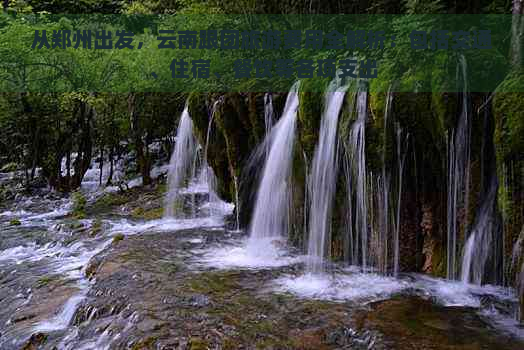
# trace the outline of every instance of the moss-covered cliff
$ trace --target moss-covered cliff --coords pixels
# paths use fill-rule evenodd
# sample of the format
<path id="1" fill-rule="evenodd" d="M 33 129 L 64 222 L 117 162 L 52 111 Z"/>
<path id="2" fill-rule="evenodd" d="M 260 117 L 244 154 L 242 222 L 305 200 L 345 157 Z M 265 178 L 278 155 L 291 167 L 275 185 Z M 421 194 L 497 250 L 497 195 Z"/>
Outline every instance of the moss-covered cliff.
<path id="1" fill-rule="evenodd" d="M 498 204 L 503 216 L 505 241 L 506 243 L 504 255 L 513 258 L 507 260 L 513 262 L 513 266 L 505 266 L 508 280 L 515 284 L 520 283 L 520 290 L 523 309 L 524 307 L 524 268 L 521 272 L 520 263 L 524 261 L 524 251 L 518 247 L 519 237 L 524 230 L 524 185 L 522 181 L 524 174 L 524 107 L 523 94 L 518 92 L 495 93 L 493 100 L 493 107 L 495 118 L 495 129 L 494 138 L 497 160 L 497 169 L 499 181 L 499 189 Z M 507 77 L 500 87 L 502 91 L 524 91 L 524 71 L 515 71 Z"/>
<path id="2" fill-rule="evenodd" d="M 365 137 L 366 167 L 368 174 L 370 229 L 371 241 L 381 228 L 376 217 L 380 203 L 380 194 L 376 186 L 384 171 L 389 181 L 391 220 L 389 234 L 395 229 L 399 184 L 399 162 L 403 162 L 400 220 L 400 270 L 405 271 L 420 271 L 442 277 L 446 275 L 448 168 L 448 155 L 452 130 L 457 127 L 463 108 L 463 96 L 458 93 L 388 93 L 374 91 L 371 85 L 369 95 Z M 468 108 L 471 126 L 468 193 L 466 205 L 457 212 L 459 229 L 457 247 L 459 254 L 478 212 L 489 166 L 486 162 L 495 164 L 495 159 L 486 156 L 487 148 L 493 141 L 496 149 L 497 171 L 500 184 L 498 206 L 504 218 L 505 254 L 507 262 L 523 225 L 522 185 L 524 120 L 521 93 L 496 94 L 490 101 L 487 94 L 470 94 Z M 242 94 L 230 93 L 225 95 L 192 94 L 189 100 L 190 113 L 194 121 L 197 135 L 203 145 L 206 141 L 212 107 L 218 100 L 210 133 L 208 160 L 218 177 L 218 189 L 221 196 L 232 201 L 236 193 L 235 178 L 242 184 L 240 201 L 243 227 L 248 225 L 258 181 L 252 172 L 246 172 L 252 152 L 264 139 L 264 94 L 258 93 Z M 300 247 L 305 248 L 307 227 L 306 199 L 307 176 L 318 140 L 324 97 L 322 93 L 308 92 L 307 81 L 303 81 L 299 96 L 300 103 L 297 116 L 297 131 L 293 165 L 290 241 Z M 348 141 L 352 125 L 356 118 L 355 91 L 354 86 L 346 95 L 339 121 L 339 162 L 337 188 L 332 220 L 331 255 L 334 260 L 348 260 L 348 225 L 355 225 L 349 221 L 349 207 L 346 174 L 344 170 L 348 157 Z M 274 94 L 274 103 L 277 119 L 282 113 L 286 94 Z M 522 84 L 522 74 L 513 73 L 503 84 Z M 507 279 L 515 282 L 517 273 L 505 265 Z M 392 259 L 391 245 L 386 259 Z M 493 104 L 493 113 L 487 112 L 489 105 Z M 397 149 L 400 140 L 401 154 Z M 400 84 L 409 84 L 406 79 Z M 391 270 L 391 263 L 385 264 Z M 390 107 L 386 110 L 387 99 Z"/>

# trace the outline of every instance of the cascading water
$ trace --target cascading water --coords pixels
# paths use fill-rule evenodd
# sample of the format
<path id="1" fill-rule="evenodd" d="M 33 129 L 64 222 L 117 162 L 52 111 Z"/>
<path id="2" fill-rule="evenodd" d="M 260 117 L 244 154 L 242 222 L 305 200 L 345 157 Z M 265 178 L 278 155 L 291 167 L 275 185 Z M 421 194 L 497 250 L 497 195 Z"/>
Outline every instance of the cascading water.
<path id="1" fill-rule="evenodd" d="M 273 126 L 274 120 L 274 112 L 272 96 L 269 92 L 264 95 L 264 109 L 265 131 L 265 137 L 267 137 L 270 133 Z M 267 147 L 266 151 L 266 155 L 267 157 L 269 153 L 269 149 Z"/>
<path id="2" fill-rule="evenodd" d="M 495 259 L 492 255 L 496 249 L 495 235 L 498 231 L 498 222 L 496 216 L 496 198 L 498 186 L 495 177 L 491 186 L 483 201 L 469 237 L 464 247 L 461 278 L 462 282 L 467 283 L 472 283 L 480 285 L 484 280 L 486 271 L 488 268 L 488 259 Z"/>
<path id="3" fill-rule="evenodd" d="M 222 103 L 222 99 L 220 98 L 214 102 L 210 115 L 207 132 L 206 135 L 206 142 L 204 152 L 204 163 L 207 164 L 208 162 L 208 151 L 210 139 L 211 132 L 215 114 L 220 103 Z"/>
<path id="4" fill-rule="evenodd" d="M 221 202 L 216 193 L 217 183 L 216 185 L 217 180 L 212 168 L 209 166 L 208 159 L 208 150 L 209 146 L 212 127 L 215 116 L 217 110 L 219 105 L 224 101 L 221 97 L 214 102 L 210 115 L 206 137 L 206 142 L 204 152 L 204 158 L 202 166 L 202 172 L 203 178 L 201 182 L 207 184 L 208 189 L 209 209 L 209 213 L 212 217 L 214 213 L 214 206 Z M 238 203 L 236 209 L 238 212 Z"/>
<path id="5" fill-rule="evenodd" d="M 473 283 L 479 285 L 484 283 L 497 284 L 502 283 L 502 270 L 503 264 L 502 253 L 502 229 L 499 215 L 497 209 L 497 201 L 498 183 L 497 172 L 495 161 L 495 149 L 492 140 L 492 115 L 486 107 L 484 117 L 484 134 L 482 140 L 482 146 L 481 163 L 482 165 L 480 207 L 476 215 L 474 223 L 470 234 L 463 249 L 463 255 L 461 277 L 462 283 Z"/>
<path id="6" fill-rule="evenodd" d="M 177 209 L 180 189 L 186 179 L 195 172 L 195 156 L 198 146 L 197 142 L 193 134 L 193 124 L 189 114 L 187 105 L 186 105 L 179 122 L 175 144 L 175 148 L 171 157 L 168 176 L 168 190 L 165 201 L 165 205 L 164 218 L 174 218 L 177 213 Z"/>
<path id="7" fill-rule="evenodd" d="M 350 179 L 346 182 L 352 189 L 347 192 L 355 192 L 355 217 L 354 222 L 355 226 L 354 235 L 351 239 L 353 251 L 352 254 L 352 263 L 356 265 L 361 265 L 365 271 L 368 264 L 368 210 L 366 162 L 365 151 L 365 126 L 367 115 L 367 91 L 357 91 L 357 119 L 353 124 L 350 131 L 349 148 L 349 165 Z"/>
<path id="8" fill-rule="evenodd" d="M 390 274 L 398 277 L 400 256 L 400 211 L 403 187 L 403 178 L 409 134 L 404 132 L 397 121 L 395 125 L 395 137 L 391 139 L 396 143 L 397 163 L 395 167 L 397 186 L 392 188 L 391 178 L 393 171 L 388 169 L 388 164 L 386 158 L 388 147 L 388 131 L 390 123 L 391 105 L 394 100 L 391 86 L 386 97 L 383 131 L 382 168 L 379 173 L 368 171 L 366 167 L 365 150 L 365 126 L 367 115 L 367 92 L 361 89 L 356 94 L 356 119 L 350 129 L 349 142 L 346 148 L 345 168 L 347 191 L 347 229 L 344 243 L 348 251 L 344 256 L 351 264 L 360 266 L 365 271 L 371 269 L 384 275 Z"/>
<path id="9" fill-rule="evenodd" d="M 237 232 L 238 231 L 240 230 L 240 219 L 239 192 L 238 180 L 236 176 L 233 176 L 235 193 L 235 212 L 236 224 L 235 228 Z"/>
<path id="10" fill-rule="evenodd" d="M 390 189 L 390 175 L 387 171 L 386 161 L 387 145 L 387 138 L 388 122 L 391 110 L 393 99 L 392 89 L 394 85 L 390 85 L 387 93 L 384 117 L 383 139 L 382 158 L 382 172 L 381 176 L 378 180 L 378 196 L 382 198 L 377 201 L 379 202 L 378 209 L 380 240 L 377 253 L 379 254 L 378 264 L 378 268 L 381 273 L 386 274 L 388 270 L 389 239 L 390 225 L 390 217 L 389 213 L 390 203 L 389 193 Z"/>
<path id="11" fill-rule="evenodd" d="M 399 270 L 399 264 L 400 248 L 399 244 L 400 228 L 400 213 L 402 193 L 403 177 L 403 172 L 406 154 L 405 149 L 407 147 L 404 147 L 404 154 L 402 147 L 402 130 L 399 125 L 396 126 L 397 132 L 397 148 L 398 170 L 398 180 L 397 209 L 395 226 L 394 245 L 394 256 L 393 260 L 394 270 L 394 276 L 397 277 Z M 409 134 L 405 136 L 406 144 L 408 139 Z"/>
<path id="12" fill-rule="evenodd" d="M 265 163 L 260 184 L 257 192 L 253 217 L 249 227 L 250 241 L 256 247 L 256 242 L 262 239 L 281 239 L 287 235 L 289 223 L 288 213 L 290 197 L 290 184 L 291 168 L 293 156 L 293 149 L 295 141 L 296 117 L 298 105 L 298 82 L 293 85 L 289 92 L 283 114 L 279 121 L 274 127 L 262 145 L 262 153 L 268 147 L 269 151 Z"/>
<path id="13" fill-rule="evenodd" d="M 458 244 L 457 239 L 460 229 L 458 226 L 459 216 L 459 212 L 462 208 L 466 214 L 464 219 L 464 223 L 468 223 L 467 212 L 468 208 L 469 188 L 470 147 L 471 125 L 469 109 L 469 103 L 467 83 L 467 64 L 464 56 L 460 56 L 457 78 L 462 77 L 462 110 L 456 130 L 452 131 L 448 147 L 448 186 L 447 209 L 447 279 L 457 279 L 457 256 Z"/>
<path id="14" fill-rule="evenodd" d="M 330 238 L 333 197 L 335 191 L 338 166 L 338 158 L 337 131 L 339 115 L 348 85 L 343 86 L 339 78 L 331 82 L 325 95 L 325 106 L 321 122 L 319 141 L 316 147 L 309 179 L 310 205 L 307 271 L 312 272 L 322 272 L 324 268 L 324 259 L 329 250 L 326 245 Z"/>

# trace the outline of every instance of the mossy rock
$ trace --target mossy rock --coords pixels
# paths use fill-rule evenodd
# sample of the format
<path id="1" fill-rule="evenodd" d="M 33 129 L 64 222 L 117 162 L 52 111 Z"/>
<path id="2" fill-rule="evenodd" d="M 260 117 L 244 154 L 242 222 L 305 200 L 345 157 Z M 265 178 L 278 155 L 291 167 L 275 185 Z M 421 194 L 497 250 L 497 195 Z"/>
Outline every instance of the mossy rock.
<path id="1" fill-rule="evenodd" d="M 165 194 L 167 191 L 167 184 L 165 183 L 158 183 L 156 188 L 156 192 L 161 195 Z"/>
<path id="2" fill-rule="evenodd" d="M 116 234 L 113 238 L 112 243 L 115 244 L 116 244 L 121 241 L 124 240 L 125 236 L 122 234 Z"/>
<path id="3" fill-rule="evenodd" d="M 164 208 L 160 207 L 151 209 L 145 209 L 141 207 L 138 207 L 131 211 L 131 216 L 138 219 L 151 220 L 158 219 L 162 218 L 164 212 Z"/>
<path id="4" fill-rule="evenodd" d="M 11 162 L 4 165 L 0 168 L 0 173 L 5 173 L 12 172 L 16 171 L 18 167 L 17 163 L 13 162 Z"/>
<path id="5" fill-rule="evenodd" d="M 253 144 L 259 144 L 263 141 L 265 134 L 265 123 L 264 116 L 265 112 L 264 107 L 265 107 L 264 102 L 265 93 L 247 93 L 247 104 L 249 120 L 251 124 L 250 142 Z"/>
<path id="6" fill-rule="evenodd" d="M 149 337 L 149 338 L 142 340 L 141 340 L 134 344 L 131 348 L 133 350 L 151 350 L 156 349 L 157 338 L 153 337 Z"/>
<path id="7" fill-rule="evenodd" d="M 83 228 L 84 226 L 85 225 L 81 222 L 77 220 L 74 220 L 68 224 L 68 227 L 73 230 L 77 230 Z"/>
<path id="8" fill-rule="evenodd" d="M 440 243 L 434 246 L 432 258 L 432 274 L 437 277 L 445 278 L 447 273 L 447 264 L 446 251 Z"/>
<path id="9" fill-rule="evenodd" d="M 125 191 L 127 192 L 122 192 L 106 193 L 96 200 L 96 202 L 91 206 L 87 209 L 91 213 L 101 213 L 106 212 L 110 210 L 114 207 L 128 203 L 131 199 L 131 191 Z"/>
<path id="10" fill-rule="evenodd" d="M 511 256 L 513 245 L 517 240 L 524 226 L 524 217 L 523 212 L 524 202 L 521 194 L 524 189 L 521 179 L 524 173 L 524 70 L 511 72 L 497 90 L 493 98 L 493 110 L 495 122 L 494 142 L 497 160 L 497 169 L 499 181 L 498 206 L 505 220 L 504 233 L 506 242 L 508 242 L 505 254 Z"/>
<path id="11" fill-rule="evenodd" d="M 207 133 L 209 122 L 209 111 L 207 107 L 209 101 L 208 100 L 206 94 L 200 93 L 195 92 L 190 95 L 187 102 L 188 106 L 188 111 L 194 126 L 195 135 L 200 143 L 200 144 L 205 145 Z"/>
<path id="12" fill-rule="evenodd" d="M 87 201 L 84 195 L 79 191 L 75 191 L 72 195 L 73 205 L 73 216 L 78 219 L 85 218 L 85 213 Z"/>
<path id="13" fill-rule="evenodd" d="M 93 238 L 94 237 L 101 233 L 103 224 L 101 219 L 100 218 L 96 218 L 93 223 L 90 230 L 90 234 Z"/>
<path id="14" fill-rule="evenodd" d="M 42 348 L 42 346 L 46 343 L 48 339 L 48 335 L 44 333 L 39 332 L 31 335 L 29 339 L 22 348 L 22 350 L 34 350 Z"/>
<path id="15" fill-rule="evenodd" d="M 319 137 L 319 133 L 324 101 L 324 97 L 323 93 L 314 91 L 321 91 L 320 87 L 312 86 L 315 84 L 322 84 L 322 81 L 319 82 L 314 80 L 304 79 L 301 83 L 299 91 L 299 105 L 297 113 L 299 135 L 303 150 L 307 154 L 308 159 L 312 159 L 315 147 Z"/>
<path id="16" fill-rule="evenodd" d="M 198 278 L 192 278 L 189 282 L 188 288 L 192 291 L 216 297 L 221 297 L 232 293 L 238 289 L 237 276 L 236 272 L 206 272 L 198 274 Z"/>
<path id="17" fill-rule="evenodd" d="M 36 286 L 37 289 L 39 289 L 49 285 L 50 284 L 59 280 L 59 276 L 57 275 L 47 275 L 49 276 L 44 276 L 39 279 L 38 280 Z"/>
<path id="18" fill-rule="evenodd" d="M 189 112 L 194 124 L 195 134 L 201 145 L 206 145 L 211 111 L 208 106 L 212 106 L 219 97 L 223 102 L 218 105 L 213 118 L 214 118 L 209 135 L 210 137 L 207 152 L 207 159 L 214 172 L 217 177 L 217 190 L 220 196 L 226 200 L 231 201 L 234 197 L 234 191 L 233 180 L 235 176 L 239 176 L 242 167 L 241 162 L 244 157 L 240 157 L 239 151 L 249 149 L 243 145 L 239 146 L 240 143 L 245 141 L 248 137 L 240 120 L 245 118 L 248 122 L 247 109 L 238 107 L 242 105 L 242 98 L 237 94 L 230 94 L 222 96 L 211 96 L 200 93 L 194 93 L 189 96 L 188 103 Z M 237 113 L 237 106 L 240 110 L 241 118 Z M 235 122 L 236 128 L 242 131 L 235 130 Z"/>
<path id="19" fill-rule="evenodd" d="M 493 109 L 496 123 L 495 128 L 495 143 L 499 161 L 522 160 L 524 153 L 524 101 L 523 97 L 524 89 L 524 71 L 518 71 L 510 74 L 498 88 L 493 100 Z"/>
<path id="20" fill-rule="evenodd" d="M 9 223 L 9 225 L 14 226 L 19 226 L 21 225 L 21 221 L 18 219 L 11 219 Z"/>
<path id="21" fill-rule="evenodd" d="M 192 337 L 189 341 L 189 349 L 192 350 L 205 350 L 209 349 L 209 342 L 201 338 L 196 337 Z"/>

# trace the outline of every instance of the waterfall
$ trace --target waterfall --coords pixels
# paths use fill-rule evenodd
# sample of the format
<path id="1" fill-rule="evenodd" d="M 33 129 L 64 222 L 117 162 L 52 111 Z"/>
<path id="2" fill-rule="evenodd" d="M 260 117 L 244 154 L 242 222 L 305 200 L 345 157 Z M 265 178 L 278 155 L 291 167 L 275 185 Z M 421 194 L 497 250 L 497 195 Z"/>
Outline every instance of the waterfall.
<path id="1" fill-rule="evenodd" d="M 394 276 L 397 277 L 399 270 L 399 261 L 400 249 L 399 245 L 400 227 L 400 214 L 402 193 L 403 177 L 403 172 L 405 160 L 406 153 L 406 147 L 404 147 L 404 155 L 402 152 L 402 130 L 398 124 L 396 125 L 397 132 L 396 134 L 397 138 L 397 148 L 398 170 L 398 180 L 397 209 L 395 226 L 394 245 L 394 258 L 393 262 L 394 268 Z M 409 137 L 409 133 L 405 136 L 406 144 Z"/>
<path id="2" fill-rule="evenodd" d="M 204 153 L 204 163 L 207 164 L 208 162 L 208 150 L 213 121 L 214 121 L 215 114 L 217 110 L 220 103 L 222 103 L 222 98 L 218 98 L 214 103 L 211 112 L 209 120 L 208 127 L 206 135 L 206 141 Z"/>
<path id="3" fill-rule="evenodd" d="M 457 252 L 458 248 L 457 237 L 460 232 L 458 225 L 459 215 L 459 210 L 463 209 L 465 212 L 464 224 L 467 225 L 468 217 L 469 180 L 471 123 L 469 112 L 469 103 L 467 83 L 467 64 L 464 56 L 460 56 L 459 65 L 457 72 L 457 79 L 462 76 L 462 109 L 456 130 L 452 131 L 451 136 L 448 142 L 448 186 L 447 209 L 447 279 L 457 279 Z"/>
<path id="4" fill-rule="evenodd" d="M 367 115 L 367 91 L 357 91 L 357 118 L 351 128 L 349 138 L 349 156 L 348 165 L 349 171 L 347 185 L 350 186 L 349 193 L 355 192 L 355 217 L 354 221 L 355 227 L 354 236 L 350 238 L 353 250 L 352 255 L 352 264 L 361 265 L 365 271 L 368 264 L 368 216 L 366 162 L 365 153 L 365 126 Z"/>
<path id="5" fill-rule="evenodd" d="M 198 145 L 193 133 L 193 124 L 189 114 L 187 104 L 180 118 L 176 136 L 175 147 L 170 160 L 168 179 L 168 189 L 165 201 L 165 205 L 164 218 L 174 218 L 177 210 L 179 191 L 187 178 L 194 175 L 196 166 L 195 162 Z"/>
<path id="6" fill-rule="evenodd" d="M 387 92 L 384 116 L 383 141 L 382 156 L 382 173 L 378 183 L 378 194 L 382 196 L 382 201 L 379 202 L 378 211 L 379 218 L 380 244 L 379 255 L 380 253 L 379 264 L 379 270 L 384 274 L 386 274 L 388 270 L 388 257 L 389 251 L 388 247 L 389 243 L 389 224 L 390 218 L 389 214 L 390 202 L 389 198 L 390 184 L 390 176 L 386 169 L 387 137 L 387 131 L 389 115 L 391 110 L 393 95 L 392 93 L 393 85 L 390 85 Z"/>
<path id="7" fill-rule="evenodd" d="M 265 138 L 266 136 L 267 138 L 270 133 L 273 126 L 274 120 L 274 112 L 272 96 L 269 92 L 264 95 L 264 109 L 265 131 Z M 267 147 L 266 150 L 266 157 L 268 156 L 269 152 L 269 147 Z"/>
<path id="8" fill-rule="evenodd" d="M 206 137 L 206 142 L 204 152 L 204 158 L 201 171 L 201 175 L 204 178 L 199 182 L 207 184 L 208 190 L 209 209 L 209 213 L 212 217 L 214 213 L 214 208 L 220 201 L 216 192 L 217 184 L 217 180 L 212 168 L 209 166 L 208 159 L 208 150 L 209 146 L 212 127 L 215 116 L 219 105 L 223 102 L 223 98 L 221 97 L 214 102 L 210 115 Z M 236 209 L 238 212 L 238 205 Z"/>
<path id="9" fill-rule="evenodd" d="M 499 215 L 497 209 L 497 200 L 498 184 L 497 171 L 495 161 L 495 150 L 492 138 L 492 117 L 487 107 L 484 116 L 484 129 L 482 141 L 481 165 L 481 187 L 480 206 L 476 214 L 474 223 L 470 234 L 463 249 L 463 254 L 461 274 L 461 279 L 463 283 L 473 283 L 479 285 L 484 283 L 497 284 L 502 282 L 503 269 L 502 256 L 503 235 Z"/>
<path id="10" fill-rule="evenodd" d="M 234 182 L 235 196 L 235 212 L 236 224 L 235 228 L 237 232 L 238 231 L 240 230 L 240 215 L 239 196 L 239 191 L 238 180 L 236 175 L 234 175 L 233 178 Z"/>
<path id="11" fill-rule="evenodd" d="M 262 145 L 262 153 L 267 147 L 269 151 L 266 158 L 256 198 L 253 217 L 249 227 L 251 243 L 261 239 L 280 239 L 287 235 L 289 223 L 290 179 L 292 169 L 293 151 L 295 140 L 296 116 L 298 105 L 298 81 L 293 86 L 288 94 L 284 112 L 278 123 L 273 128 Z"/>
<path id="12" fill-rule="evenodd" d="M 390 123 L 391 108 L 393 100 L 392 87 L 391 85 L 386 96 L 382 139 L 383 143 L 381 153 L 382 169 L 376 173 L 369 171 L 366 166 L 365 141 L 365 127 L 367 116 L 367 92 L 360 87 L 359 91 L 355 94 L 356 118 L 350 129 L 344 167 L 346 177 L 347 195 L 347 228 L 345 233 L 344 244 L 346 248 L 345 257 L 351 264 L 361 266 L 363 271 L 372 270 L 385 275 L 390 274 L 397 277 L 400 270 L 399 264 L 400 258 L 400 210 L 402 202 L 404 167 L 407 153 L 409 134 L 403 131 L 399 123 L 395 123 L 395 136 L 392 140 L 396 145 L 396 159 L 397 165 L 392 164 L 396 173 L 395 178 L 397 185 L 392 185 L 392 175 L 393 171 L 388 169 L 388 163 L 386 157 L 388 149 L 388 131 Z"/>
<path id="13" fill-rule="evenodd" d="M 329 249 L 326 249 L 326 243 L 330 240 L 331 220 L 333 200 L 336 184 L 336 178 L 338 167 L 338 158 L 337 131 L 339 115 L 348 85 L 342 86 L 340 79 L 336 79 L 331 82 L 325 95 L 325 106 L 321 121 L 319 140 L 315 151 L 308 184 L 310 191 L 309 230 L 307 270 L 311 272 L 321 272 L 324 267 L 325 254 L 329 254 Z"/>
<path id="14" fill-rule="evenodd" d="M 494 259 L 493 254 L 496 250 L 495 234 L 498 232 L 498 224 L 496 214 L 496 198 L 498 186 L 496 178 L 494 178 L 490 189 L 485 198 L 483 198 L 481 206 L 469 237 L 464 247 L 461 278 L 463 283 L 472 283 L 480 285 L 484 280 L 488 268 L 487 264 L 489 259 Z"/>

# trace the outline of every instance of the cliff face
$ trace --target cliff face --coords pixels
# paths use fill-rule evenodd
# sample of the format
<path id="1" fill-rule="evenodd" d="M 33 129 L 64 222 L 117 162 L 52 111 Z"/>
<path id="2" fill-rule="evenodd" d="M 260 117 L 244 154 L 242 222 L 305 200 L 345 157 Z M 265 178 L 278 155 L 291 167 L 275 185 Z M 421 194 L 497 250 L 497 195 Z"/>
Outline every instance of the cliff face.
<path id="1" fill-rule="evenodd" d="M 400 254 L 399 259 L 400 271 L 418 271 L 442 277 L 447 275 L 447 241 L 450 170 L 449 151 L 463 111 L 463 95 L 456 93 L 372 93 L 368 95 L 365 131 L 365 149 L 370 243 L 372 251 L 379 251 L 373 259 L 389 270 L 393 268 L 393 242 L 381 243 L 380 233 L 383 227 L 379 217 L 382 194 L 379 184 L 384 173 L 389 182 L 390 208 L 386 217 L 388 221 L 387 235 L 391 240 L 398 224 Z M 517 282 L 518 271 L 509 265 L 514 246 L 523 226 L 522 212 L 523 128 L 522 103 L 517 94 L 496 95 L 491 101 L 483 94 L 469 94 L 469 159 L 464 187 L 460 189 L 463 199 L 456 209 L 456 258 L 460 266 L 464 244 L 479 214 L 490 170 L 497 175 L 499 188 L 493 220 L 502 220 L 504 229 L 493 233 L 496 242 L 504 240 L 504 260 L 507 265 L 502 268 L 498 243 L 494 243 L 488 262 L 494 268 L 487 268 L 482 280 L 487 283 Z M 257 178 L 253 169 L 260 168 L 262 164 L 248 167 L 251 154 L 264 137 L 264 93 L 212 95 L 193 94 L 190 99 L 190 110 L 201 144 L 205 144 L 213 105 L 219 98 L 209 139 L 208 159 L 218 178 L 220 195 L 229 200 L 235 199 L 235 178 L 241 184 L 240 193 L 241 220 L 244 227 L 248 224 L 257 186 Z M 324 97 L 321 93 L 300 92 L 293 167 L 290 242 L 304 249 L 306 240 L 304 211 L 305 205 L 307 171 L 311 163 L 318 140 Z M 338 134 L 339 141 L 337 185 L 332 217 L 330 247 L 332 260 L 349 260 L 348 228 L 355 225 L 355 205 L 348 202 L 347 179 L 348 140 L 355 117 L 355 94 L 347 92 L 339 119 Z M 276 118 L 281 115 L 286 94 L 273 94 Z M 497 158 L 487 156 L 492 148 Z M 400 202 L 397 194 L 402 183 Z M 402 173 L 398 166 L 402 160 Z M 390 101 L 387 110 L 386 99 Z M 396 219 L 398 202 L 400 206 Z M 460 279 L 460 271 L 455 272 Z"/>
<path id="2" fill-rule="evenodd" d="M 520 318 L 524 321 L 524 250 L 522 246 L 524 239 L 524 137 L 524 110 L 523 93 L 496 93 L 493 99 L 494 120 L 495 124 L 494 140 L 497 162 L 497 173 L 499 182 L 498 205 L 503 217 L 503 225 L 505 244 L 504 255 L 509 266 L 505 266 L 505 271 L 509 281 L 517 288 L 520 294 L 522 308 Z M 521 91 L 524 86 L 524 74 L 521 70 L 513 73 L 502 83 L 501 88 L 507 91 Z"/>

